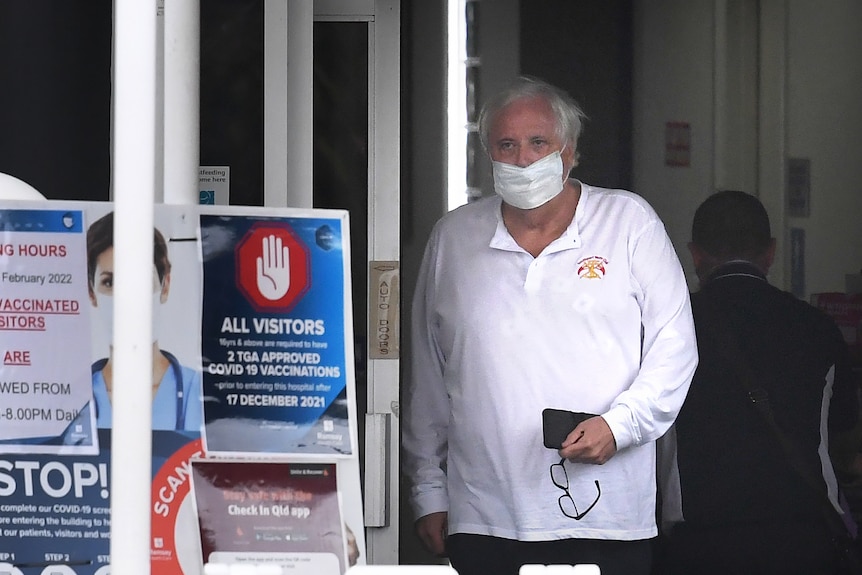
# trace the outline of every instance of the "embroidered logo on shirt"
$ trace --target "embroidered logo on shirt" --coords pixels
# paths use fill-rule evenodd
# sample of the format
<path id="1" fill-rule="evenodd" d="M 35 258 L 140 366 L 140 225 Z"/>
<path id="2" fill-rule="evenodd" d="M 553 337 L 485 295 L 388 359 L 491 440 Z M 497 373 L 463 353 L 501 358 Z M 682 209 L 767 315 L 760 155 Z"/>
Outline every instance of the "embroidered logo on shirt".
<path id="1" fill-rule="evenodd" d="M 578 262 L 578 266 L 577 273 L 581 279 L 601 279 L 606 273 L 606 267 L 608 263 L 608 260 L 600 256 L 592 256 L 583 259 Z"/>

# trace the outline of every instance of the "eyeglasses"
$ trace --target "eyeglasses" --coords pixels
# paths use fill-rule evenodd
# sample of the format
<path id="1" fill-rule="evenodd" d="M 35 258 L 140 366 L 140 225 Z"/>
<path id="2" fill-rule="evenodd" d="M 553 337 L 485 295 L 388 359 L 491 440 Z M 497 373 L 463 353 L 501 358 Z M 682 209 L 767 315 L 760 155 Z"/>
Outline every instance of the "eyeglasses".
<path id="1" fill-rule="evenodd" d="M 562 459 L 559 463 L 550 465 L 550 473 L 552 481 L 556 487 L 557 487 L 565 492 L 558 499 L 558 504 L 563 514 L 568 517 L 579 521 L 591 511 L 598 501 L 601 495 L 601 488 L 598 480 L 594 481 L 597 491 L 597 495 L 594 501 L 582 512 L 578 512 L 578 509 L 569 490 L 569 481 L 567 472 L 564 465 L 566 459 Z"/>

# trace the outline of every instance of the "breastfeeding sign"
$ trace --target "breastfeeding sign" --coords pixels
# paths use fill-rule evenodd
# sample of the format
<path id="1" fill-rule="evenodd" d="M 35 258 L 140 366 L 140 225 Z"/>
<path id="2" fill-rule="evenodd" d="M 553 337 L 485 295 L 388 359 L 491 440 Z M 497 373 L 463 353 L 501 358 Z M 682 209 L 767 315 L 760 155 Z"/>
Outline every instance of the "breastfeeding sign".
<path id="1" fill-rule="evenodd" d="M 347 383 L 353 367 L 345 341 L 350 318 L 349 292 L 345 291 L 347 235 L 346 219 L 313 217 L 270 218 L 254 215 L 218 216 L 203 214 L 200 221 L 204 275 L 203 310 L 203 370 L 205 437 L 207 453 L 351 455 L 355 439 L 349 427 Z M 238 238 L 235 243 L 225 244 L 223 238 Z"/>

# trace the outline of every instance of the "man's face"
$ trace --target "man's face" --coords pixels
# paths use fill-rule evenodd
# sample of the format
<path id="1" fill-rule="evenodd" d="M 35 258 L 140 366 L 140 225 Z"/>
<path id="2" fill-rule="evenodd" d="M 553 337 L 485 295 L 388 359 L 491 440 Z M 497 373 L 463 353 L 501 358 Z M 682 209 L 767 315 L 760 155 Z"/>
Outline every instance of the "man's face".
<path id="1" fill-rule="evenodd" d="M 490 155 L 492 160 L 521 167 L 525 167 L 550 154 L 563 148 L 563 143 L 557 135 L 554 114 L 549 104 L 542 98 L 519 99 L 502 108 L 495 116 L 489 134 Z M 568 145 L 562 153 L 563 165 L 571 168 L 573 150 Z"/>

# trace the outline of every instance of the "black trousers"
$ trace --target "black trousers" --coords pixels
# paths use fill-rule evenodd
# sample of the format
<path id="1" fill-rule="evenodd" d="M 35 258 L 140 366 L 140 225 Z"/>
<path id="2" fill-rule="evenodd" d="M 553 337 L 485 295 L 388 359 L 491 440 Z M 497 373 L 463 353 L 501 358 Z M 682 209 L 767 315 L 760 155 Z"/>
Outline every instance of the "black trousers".
<path id="1" fill-rule="evenodd" d="M 587 564 L 598 564 L 603 575 L 649 575 L 652 549 L 649 540 L 628 541 L 582 539 L 569 539 L 549 541 L 527 542 L 486 536 L 466 534 L 452 534 L 447 539 L 447 551 L 453 568 L 461 575 L 517 575 L 521 566 L 527 564 L 562 564 L 566 565 Z"/>

